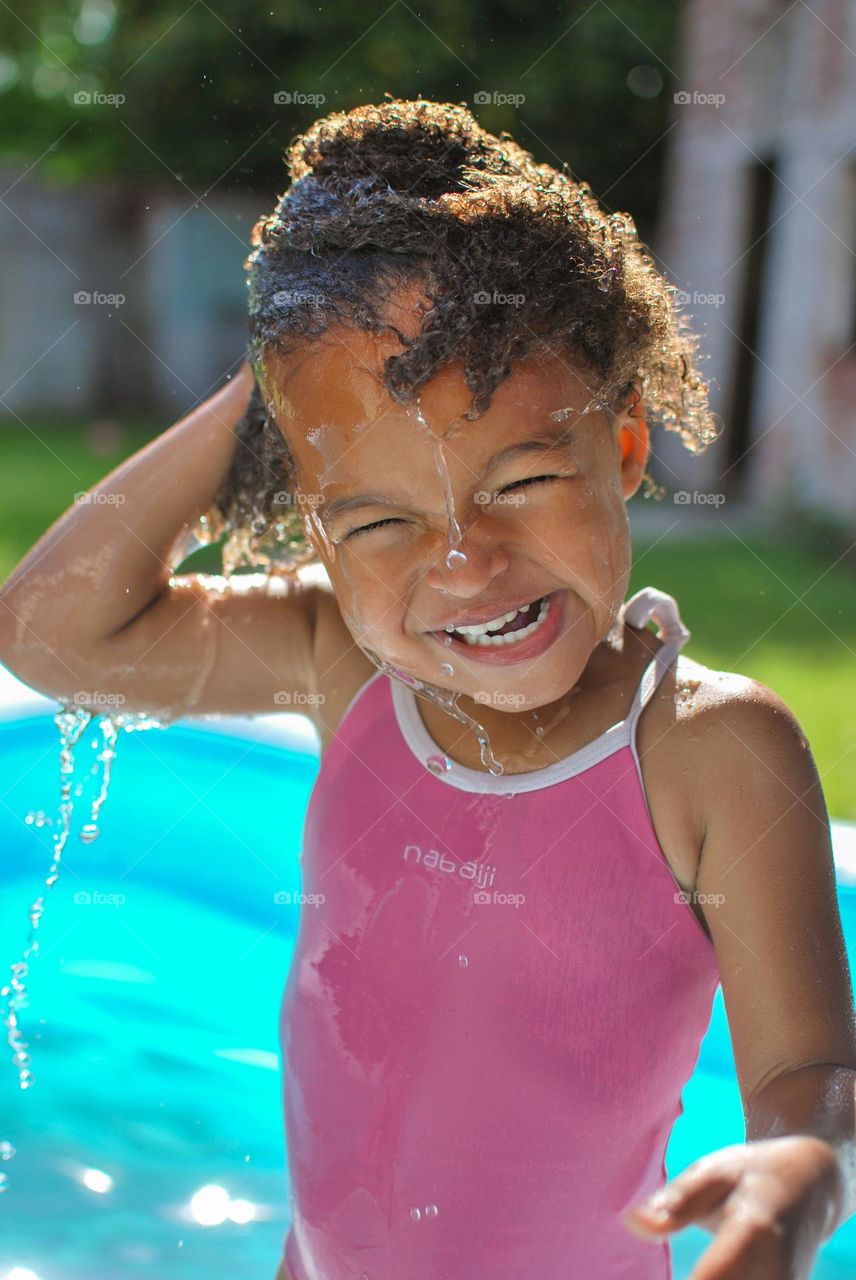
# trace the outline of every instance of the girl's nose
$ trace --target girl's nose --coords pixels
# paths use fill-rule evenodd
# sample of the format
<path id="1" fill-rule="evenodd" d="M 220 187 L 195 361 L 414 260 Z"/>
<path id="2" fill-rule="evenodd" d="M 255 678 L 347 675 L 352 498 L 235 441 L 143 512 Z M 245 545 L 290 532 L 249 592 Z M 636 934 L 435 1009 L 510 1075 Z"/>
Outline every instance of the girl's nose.
<path id="1" fill-rule="evenodd" d="M 426 582 L 430 586 L 462 598 L 476 597 L 484 593 L 494 579 L 506 571 L 511 560 L 502 545 L 489 535 L 486 529 L 481 535 L 476 528 L 477 521 L 462 536 L 460 542 L 455 542 L 447 536 L 438 540 L 438 545 L 432 553 L 433 562 L 425 575 Z"/>

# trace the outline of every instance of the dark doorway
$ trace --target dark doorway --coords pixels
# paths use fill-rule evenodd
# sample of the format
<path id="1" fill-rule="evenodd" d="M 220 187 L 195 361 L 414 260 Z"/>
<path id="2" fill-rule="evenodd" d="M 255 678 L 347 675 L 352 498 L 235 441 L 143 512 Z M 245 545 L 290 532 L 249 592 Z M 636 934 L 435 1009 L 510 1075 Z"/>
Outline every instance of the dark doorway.
<path id="1" fill-rule="evenodd" d="M 741 292 L 737 313 L 737 331 L 740 340 L 735 342 L 734 362 L 728 408 L 722 440 L 727 447 L 727 457 L 724 464 L 724 483 L 730 496 L 740 497 L 745 477 L 745 456 L 751 444 L 750 434 L 756 384 L 761 311 L 765 291 L 769 244 L 770 220 L 774 189 L 777 184 L 775 156 L 766 156 L 749 168 L 747 186 L 748 216 L 746 226 Z"/>

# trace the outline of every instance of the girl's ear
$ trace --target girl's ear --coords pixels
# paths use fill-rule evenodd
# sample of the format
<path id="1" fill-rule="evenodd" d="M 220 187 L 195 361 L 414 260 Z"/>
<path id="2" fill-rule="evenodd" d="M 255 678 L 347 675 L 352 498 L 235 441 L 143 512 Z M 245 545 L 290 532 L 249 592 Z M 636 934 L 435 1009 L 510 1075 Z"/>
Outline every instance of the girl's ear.
<path id="1" fill-rule="evenodd" d="M 621 480 L 625 499 L 631 497 L 637 490 L 642 480 L 649 454 L 650 442 L 644 404 L 638 384 L 634 382 L 625 408 L 618 416 L 617 444 L 619 448 Z"/>

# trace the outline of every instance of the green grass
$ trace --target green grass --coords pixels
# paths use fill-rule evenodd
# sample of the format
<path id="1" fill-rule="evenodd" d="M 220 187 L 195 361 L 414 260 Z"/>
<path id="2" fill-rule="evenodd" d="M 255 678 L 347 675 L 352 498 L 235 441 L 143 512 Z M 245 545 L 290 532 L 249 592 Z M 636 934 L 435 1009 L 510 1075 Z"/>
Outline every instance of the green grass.
<path id="1" fill-rule="evenodd" d="M 101 456 L 87 445 L 86 424 L 80 421 L 64 421 L 60 427 L 54 423 L 30 419 L 27 428 L 14 419 L 0 423 L 0 582 L 4 582 L 12 570 L 43 533 L 72 503 L 75 493 L 87 490 L 160 431 L 172 424 L 139 420 L 121 425 L 117 447 Z"/>
<path id="2" fill-rule="evenodd" d="M 774 690 L 795 713 L 809 742 L 820 776 L 831 816 L 856 820 L 856 577 L 852 568 L 830 567 L 837 556 L 812 554 L 782 539 L 736 536 L 727 534 L 714 540 L 673 542 L 667 537 L 654 546 L 636 541 L 629 594 L 648 584 L 674 595 L 684 621 L 692 634 L 685 651 L 698 661 L 713 668 L 752 677 Z"/>
<path id="3" fill-rule="evenodd" d="M 771 688 L 793 709 L 808 739 L 821 776 L 830 815 L 856 820 L 856 576 L 844 562 L 830 569 L 839 551 L 804 537 L 736 537 L 727 533 L 713 541 L 676 541 L 667 536 L 652 546 L 637 539 L 629 594 L 648 584 L 672 593 L 692 634 L 686 652 L 704 664 L 755 678 Z M 0 581 L 4 580 L 46 529 L 71 504 L 74 493 L 89 488 L 169 423 L 122 423 L 122 436 L 113 452 L 98 455 L 87 446 L 84 423 L 31 422 L 29 431 L 16 422 L 0 425 Z M 184 563 L 181 571 L 217 569 L 216 548 L 206 548 Z"/>

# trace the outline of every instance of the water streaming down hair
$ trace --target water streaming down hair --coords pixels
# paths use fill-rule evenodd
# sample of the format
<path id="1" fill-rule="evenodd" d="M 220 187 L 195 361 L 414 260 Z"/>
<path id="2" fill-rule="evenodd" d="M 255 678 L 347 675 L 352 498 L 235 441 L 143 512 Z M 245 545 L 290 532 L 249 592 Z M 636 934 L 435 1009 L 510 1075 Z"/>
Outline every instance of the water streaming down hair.
<path id="1" fill-rule="evenodd" d="M 687 449 L 701 453 L 718 435 L 696 359 L 698 339 L 675 306 L 674 287 L 668 284 L 639 240 L 631 215 L 604 212 L 587 184 L 536 160 L 508 136 L 488 134 L 463 105 L 394 99 L 319 118 L 285 153 L 289 181 L 273 212 L 255 223 L 246 265 L 249 311 L 249 356 L 258 377 L 267 354 L 286 358 L 339 324 L 397 336 L 403 349 L 385 360 L 382 377 L 391 397 L 407 407 L 442 365 L 460 359 L 472 401 L 465 417 L 474 422 L 486 411 L 496 388 L 522 358 L 549 350 L 584 369 L 593 390 L 592 404 L 613 412 L 637 386 L 649 421 L 679 433 Z M 295 463 L 257 383 L 247 411 L 237 428 L 238 443 L 229 472 L 199 535 L 206 540 L 225 534 L 224 569 L 250 563 L 289 574 L 316 557 L 295 502 Z M 408 337 L 383 314 L 391 292 L 418 283 L 426 298 L 417 335 Z M 642 485 L 645 496 L 663 496 L 647 471 Z M 439 702 L 432 685 L 417 690 Z M 463 718 L 447 695 L 445 709 Z"/>
<path id="2" fill-rule="evenodd" d="M 592 377 L 593 404 L 612 410 L 638 384 L 647 418 L 679 433 L 687 449 L 701 453 L 718 434 L 696 362 L 698 340 L 674 306 L 674 288 L 667 284 L 640 242 L 630 215 L 604 213 L 587 184 L 536 161 L 507 135 L 493 136 L 462 105 L 393 100 L 323 117 L 287 149 L 288 186 L 272 213 L 257 221 L 246 263 L 249 312 L 249 354 L 257 375 L 268 352 L 285 358 L 338 324 L 397 335 L 404 350 L 385 361 L 383 377 L 391 396 L 418 413 L 418 392 L 445 363 L 461 359 L 472 403 L 465 417 L 474 422 L 486 411 L 496 388 L 521 358 L 549 350 L 577 362 Z M 294 494 L 294 463 L 257 383 L 237 431 L 238 444 L 225 483 L 185 549 L 226 536 L 222 559 L 226 575 L 246 564 L 289 574 L 315 557 L 298 504 L 281 500 Z M 29 1055 L 17 1019 L 44 902 L 43 894 L 30 906 L 30 937 L 2 992 L 7 1040 L 22 1089 L 32 1084 Z M 44 889 L 55 884 L 71 824 L 74 750 L 91 714 L 65 705 L 55 718 L 61 737 L 61 829 Z M 439 705 L 475 731 L 485 768 L 501 774 L 482 726 L 457 706 L 458 695 L 415 679 L 366 649 L 375 665 Z M 103 781 L 81 839 L 97 838 L 97 813 L 105 801 L 118 730 L 165 727 L 164 722 L 142 716 L 101 716 Z M 418 334 L 409 339 L 383 316 L 390 293 L 419 282 L 427 300 Z M 457 528 L 445 476 L 446 505 L 453 534 Z M 440 774 L 449 762 L 432 756 L 426 767 Z M 652 478 L 646 473 L 644 494 L 658 496 Z M 0 1143 L 4 1160 L 12 1149 Z"/>
<path id="3" fill-rule="evenodd" d="M 641 243 L 630 214 L 605 214 L 588 186 L 535 159 L 507 136 L 487 133 L 464 106 L 420 100 L 392 100 L 322 117 L 292 142 L 286 154 L 289 183 L 273 212 L 255 223 L 246 265 L 249 309 L 249 355 L 257 374 L 266 353 L 286 357 L 339 324 L 398 336 L 404 350 L 386 359 L 383 378 L 391 397 L 407 404 L 445 363 L 461 359 L 473 403 L 466 417 L 475 420 L 488 409 L 493 392 L 520 359 L 544 350 L 557 351 L 591 371 L 598 400 L 612 408 L 638 383 L 648 418 L 679 434 L 688 449 L 699 453 L 718 435 L 696 360 L 698 339 L 675 306 L 673 286 L 668 284 Z M 288 565 L 314 556 L 289 505 L 275 500 L 294 483 L 293 460 L 257 386 L 237 433 L 240 444 L 210 516 L 230 538 L 233 564 L 245 553 L 257 563 L 264 536 L 274 532 L 274 561 Z M 427 299 L 418 334 L 409 339 L 383 315 L 390 292 L 417 282 Z M 513 305 L 492 299 L 511 295 L 523 300 Z M 657 490 L 647 475 L 645 494 Z"/>

